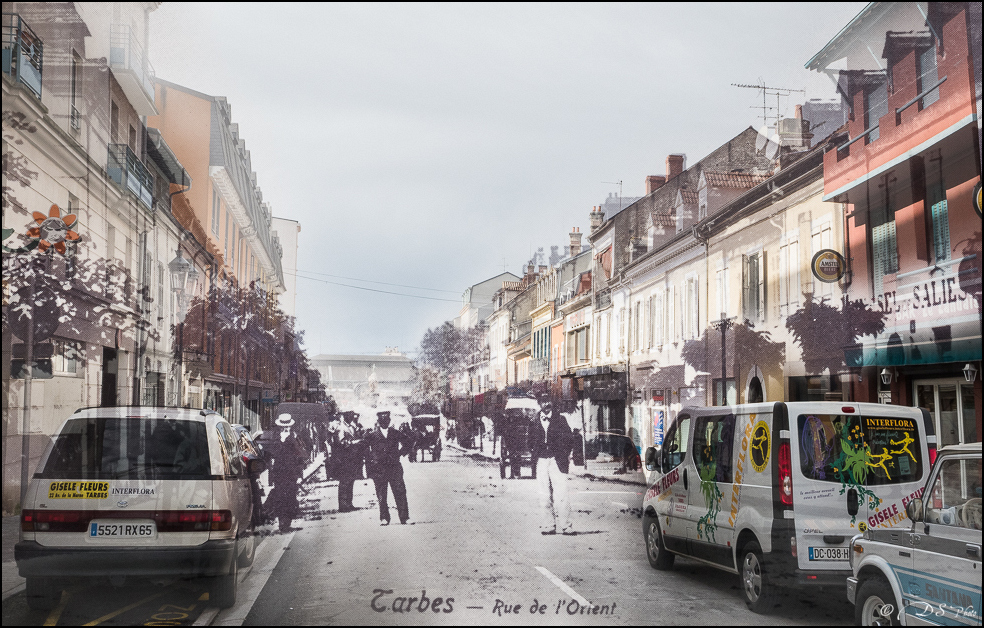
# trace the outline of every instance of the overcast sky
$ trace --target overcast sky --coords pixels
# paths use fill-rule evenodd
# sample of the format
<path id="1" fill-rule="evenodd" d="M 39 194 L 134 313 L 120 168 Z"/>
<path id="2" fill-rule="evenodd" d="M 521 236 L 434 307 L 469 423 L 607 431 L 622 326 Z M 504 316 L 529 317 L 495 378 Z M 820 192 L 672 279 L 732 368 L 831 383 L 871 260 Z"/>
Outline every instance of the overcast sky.
<path id="1" fill-rule="evenodd" d="M 625 197 L 643 195 L 645 175 L 665 173 L 665 156 L 683 151 L 691 164 L 750 125 L 761 127 L 761 92 L 730 86 L 743 83 L 807 90 L 780 102 L 787 116 L 804 99 L 834 97 L 831 80 L 802 68 L 863 7 L 865 3 L 600 5 L 392 5 L 190 4 L 166 2 L 151 15 L 150 56 L 158 77 L 229 100 L 264 195 L 276 215 L 301 223 L 297 270 L 297 309 L 308 353 L 380 353 L 387 345 L 413 352 L 426 329 L 456 317 L 464 288 L 507 270 L 517 274 L 536 249 L 564 245 L 573 226 L 588 232 L 588 212 L 622 185 Z M 361 290 L 337 284 L 429 297 L 425 299 Z"/>

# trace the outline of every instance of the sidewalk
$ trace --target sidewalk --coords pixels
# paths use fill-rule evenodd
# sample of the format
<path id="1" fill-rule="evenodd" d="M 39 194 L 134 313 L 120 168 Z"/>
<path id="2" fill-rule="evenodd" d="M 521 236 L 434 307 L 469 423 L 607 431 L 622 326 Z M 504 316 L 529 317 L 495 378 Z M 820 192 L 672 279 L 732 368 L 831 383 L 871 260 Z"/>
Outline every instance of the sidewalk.
<path id="1" fill-rule="evenodd" d="M 16 564 L 14 560 L 14 545 L 19 539 L 19 530 L 20 520 L 19 516 L 4 516 L 2 522 L 2 599 L 5 600 L 9 597 L 21 591 L 24 587 L 25 580 L 18 575 Z"/>

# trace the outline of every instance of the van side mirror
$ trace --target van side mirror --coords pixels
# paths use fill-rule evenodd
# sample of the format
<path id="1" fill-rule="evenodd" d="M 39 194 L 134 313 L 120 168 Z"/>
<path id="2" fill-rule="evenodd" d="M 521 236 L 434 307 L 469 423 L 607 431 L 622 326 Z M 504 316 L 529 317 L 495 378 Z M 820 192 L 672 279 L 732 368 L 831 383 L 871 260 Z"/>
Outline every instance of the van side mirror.
<path id="1" fill-rule="evenodd" d="M 923 508 L 923 500 L 920 498 L 915 498 L 906 505 L 906 514 L 909 519 L 914 522 L 918 522 L 922 520 Z"/>
<path id="2" fill-rule="evenodd" d="M 659 459 L 659 450 L 655 447 L 650 447 L 646 449 L 645 459 L 645 463 L 647 471 L 655 471 L 660 470 Z"/>

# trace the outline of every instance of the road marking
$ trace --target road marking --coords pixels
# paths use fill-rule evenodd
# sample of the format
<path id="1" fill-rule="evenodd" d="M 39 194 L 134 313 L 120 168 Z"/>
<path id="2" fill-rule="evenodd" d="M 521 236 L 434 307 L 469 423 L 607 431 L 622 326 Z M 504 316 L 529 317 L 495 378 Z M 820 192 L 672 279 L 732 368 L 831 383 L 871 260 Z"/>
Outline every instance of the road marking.
<path id="1" fill-rule="evenodd" d="M 59 603 L 48 616 L 43 626 L 57 626 L 61 615 L 70 597 L 75 591 L 75 589 L 63 591 Z"/>
<path id="2" fill-rule="evenodd" d="M 203 613 L 193 625 L 199 626 L 208 625 L 225 625 L 242 626 L 251 609 L 296 533 L 291 531 L 287 536 L 276 535 L 263 538 L 256 550 L 254 562 L 241 579 L 236 603 L 233 607 L 221 611 L 214 607 Z"/>
<path id="3" fill-rule="evenodd" d="M 99 618 L 83 625 L 84 626 L 95 626 L 105 621 L 107 621 L 119 615 L 159 597 L 163 596 L 165 592 L 160 592 L 113 612 Z"/>
<path id="4" fill-rule="evenodd" d="M 592 605 L 585 598 L 581 596 L 575 591 L 555 575 L 545 568 L 541 566 L 535 566 L 538 571 L 546 577 L 566 594 L 573 599 L 577 600 L 581 605 L 590 607 Z"/>

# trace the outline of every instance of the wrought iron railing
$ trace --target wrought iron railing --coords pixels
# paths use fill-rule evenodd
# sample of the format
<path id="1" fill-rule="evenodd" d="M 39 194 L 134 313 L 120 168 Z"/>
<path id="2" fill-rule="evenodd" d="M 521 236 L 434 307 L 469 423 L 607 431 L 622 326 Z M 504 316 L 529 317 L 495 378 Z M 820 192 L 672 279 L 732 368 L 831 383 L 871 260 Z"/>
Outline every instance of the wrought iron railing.
<path id="1" fill-rule="evenodd" d="M 111 179 L 125 190 L 129 190 L 149 209 L 153 207 L 152 178 L 146 167 L 126 144 L 108 144 L 108 152 L 107 173 Z"/>
<path id="2" fill-rule="evenodd" d="M 18 14 L 8 13 L 2 13 L 2 71 L 27 86 L 40 100 L 42 87 L 43 55 L 43 44 L 41 40 L 34 32 L 21 18 Z"/>

